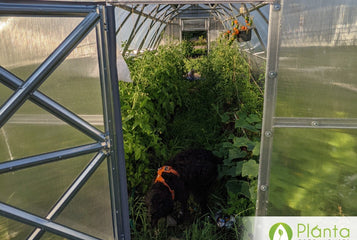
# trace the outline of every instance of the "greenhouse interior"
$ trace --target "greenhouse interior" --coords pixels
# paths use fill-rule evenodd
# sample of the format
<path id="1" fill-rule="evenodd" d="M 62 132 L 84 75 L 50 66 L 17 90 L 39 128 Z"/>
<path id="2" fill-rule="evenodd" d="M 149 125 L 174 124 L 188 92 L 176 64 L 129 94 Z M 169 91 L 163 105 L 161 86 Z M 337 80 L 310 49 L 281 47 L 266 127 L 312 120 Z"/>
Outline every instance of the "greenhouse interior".
<path id="1" fill-rule="evenodd" d="M 0 1 L 0 240 L 45 239 L 96 239 L 111 240 L 146 239 L 168 240 L 195 239 L 246 239 L 242 219 L 248 216 L 357 216 L 357 182 L 357 4 L 356 0 L 278 0 L 256 1 L 243 0 L 227 1 L 158 0 L 54 1 Z M 205 150 L 217 159 L 214 180 L 197 194 L 205 192 L 203 200 L 184 191 L 186 202 L 177 202 L 172 188 L 165 182 L 156 183 L 158 178 L 169 174 L 158 175 L 158 169 L 175 156 L 191 149 Z M 148 195 L 159 184 L 169 199 L 171 210 L 154 225 L 149 221 L 154 215 L 148 209 Z M 184 168 L 195 169 L 199 167 L 186 164 Z M 195 186 L 196 182 L 192 180 L 186 187 Z"/>

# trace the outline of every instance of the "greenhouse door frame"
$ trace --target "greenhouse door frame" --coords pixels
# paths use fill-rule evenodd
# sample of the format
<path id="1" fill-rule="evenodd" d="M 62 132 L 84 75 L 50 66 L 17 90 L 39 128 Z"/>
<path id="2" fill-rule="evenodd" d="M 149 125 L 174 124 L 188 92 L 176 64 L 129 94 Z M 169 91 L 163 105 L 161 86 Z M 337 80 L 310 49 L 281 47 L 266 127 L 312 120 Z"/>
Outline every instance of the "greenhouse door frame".
<path id="1" fill-rule="evenodd" d="M 270 165 L 272 152 L 274 120 L 277 90 L 278 63 L 279 57 L 280 35 L 281 7 L 281 0 L 275 0 L 270 6 L 268 35 L 267 46 L 267 56 L 265 76 L 264 101 L 261 140 L 258 181 L 257 197 L 256 210 L 256 216 L 266 216 L 268 209 L 269 185 L 270 169 Z"/>
<path id="2" fill-rule="evenodd" d="M 0 201 L 0 216 L 8 218 L 35 227 L 28 239 L 39 239 L 47 231 L 62 237 L 70 239 L 99 239 L 86 233 L 77 231 L 68 226 L 61 225 L 53 221 L 68 204 L 75 195 L 86 182 L 101 163 L 107 158 L 113 229 L 114 240 L 125 239 L 130 239 L 129 213 L 122 128 L 116 62 L 116 47 L 115 28 L 114 7 L 94 3 L 90 4 L 53 3 L 45 4 L 37 2 L 28 3 L 0 3 L 0 16 L 14 16 L 31 17 L 35 16 L 58 17 L 83 17 L 83 19 L 77 26 L 66 38 L 33 73 L 25 82 L 0 66 L 0 82 L 15 91 L 10 97 L 0 108 L 0 128 L 4 125 L 23 104 L 27 100 L 31 101 L 53 115 L 61 119 L 74 128 L 81 131 L 92 139 L 94 143 L 28 157 L 0 163 L 0 174 L 6 173 L 30 167 L 35 167 L 45 164 L 91 153 L 97 153 L 88 165 L 54 205 L 46 217 L 40 217 Z M 105 131 L 102 132 L 70 111 L 37 90 L 46 79 L 94 28 L 96 29 L 96 39 L 102 95 L 104 123 Z"/>

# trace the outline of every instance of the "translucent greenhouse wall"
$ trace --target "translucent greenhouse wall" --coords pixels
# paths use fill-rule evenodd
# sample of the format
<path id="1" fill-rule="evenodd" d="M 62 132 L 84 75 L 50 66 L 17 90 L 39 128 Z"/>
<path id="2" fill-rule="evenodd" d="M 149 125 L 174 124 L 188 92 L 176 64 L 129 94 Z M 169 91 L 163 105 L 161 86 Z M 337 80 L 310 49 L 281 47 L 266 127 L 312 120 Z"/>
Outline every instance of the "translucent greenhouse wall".
<path id="1" fill-rule="evenodd" d="M 121 121 L 115 59 L 115 34 L 114 7 L 95 5 L 66 5 L 56 4 L 42 5 L 0 3 L 0 180 L 0 239 L 129 239 L 130 235 L 125 168 L 121 130 Z"/>
<path id="2" fill-rule="evenodd" d="M 357 196 L 357 79 L 357 1 L 351 0 L 331 1 L 323 0 L 284 0 L 273 5 L 270 14 L 270 26 L 265 99 L 258 198 L 258 215 L 357 215 L 357 207 L 355 203 Z"/>

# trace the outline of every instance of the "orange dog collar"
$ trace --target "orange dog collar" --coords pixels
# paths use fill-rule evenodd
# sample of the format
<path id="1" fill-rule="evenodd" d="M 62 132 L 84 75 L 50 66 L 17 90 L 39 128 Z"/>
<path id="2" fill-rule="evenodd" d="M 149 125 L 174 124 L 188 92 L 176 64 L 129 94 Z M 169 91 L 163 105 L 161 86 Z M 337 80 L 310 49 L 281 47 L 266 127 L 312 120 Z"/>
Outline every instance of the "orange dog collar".
<path id="1" fill-rule="evenodd" d="M 179 173 L 170 166 L 164 166 L 158 169 L 158 173 L 156 179 L 155 178 L 155 183 L 159 182 L 165 185 L 169 190 L 171 193 L 173 201 L 175 197 L 175 192 L 171 188 L 166 182 L 164 178 L 162 177 L 162 173 L 171 173 L 177 176 L 179 176 Z"/>

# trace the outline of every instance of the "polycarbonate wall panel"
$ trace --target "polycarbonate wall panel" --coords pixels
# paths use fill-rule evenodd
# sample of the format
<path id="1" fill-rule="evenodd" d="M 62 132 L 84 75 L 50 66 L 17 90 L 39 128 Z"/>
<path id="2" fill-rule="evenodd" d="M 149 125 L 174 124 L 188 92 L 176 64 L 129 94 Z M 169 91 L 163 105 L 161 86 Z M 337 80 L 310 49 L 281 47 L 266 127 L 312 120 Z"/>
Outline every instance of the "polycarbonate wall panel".
<path id="1" fill-rule="evenodd" d="M 117 34 L 117 38 L 118 46 L 121 50 L 122 48 L 122 44 L 126 44 L 129 39 L 131 35 L 134 30 L 135 22 L 137 21 L 138 15 L 127 11 L 119 8 L 116 8 L 116 24 L 117 28 L 120 28 L 120 34 Z M 123 17 L 125 14 L 125 18 Z"/>
<path id="2" fill-rule="evenodd" d="M 59 216 L 56 221 L 61 224 L 67 225 L 79 230 L 90 234 L 104 240 L 110 240 L 114 239 L 112 231 L 112 223 L 110 207 L 110 196 L 108 182 L 108 172 L 106 163 L 103 162 L 86 184 L 74 198 Z"/>
<path id="3" fill-rule="evenodd" d="M 103 131 L 103 114 L 97 50 L 95 33 L 93 30 L 73 51 L 66 59 L 48 78 L 39 88 L 41 92 L 69 110 L 77 114 Z M 7 151 L 1 154 L 0 162 L 67 148 L 73 146 L 86 144 L 94 142 L 88 136 L 70 126 L 65 122 L 49 113 L 30 101 L 26 101 L 1 129 L 1 134 L 6 141 Z M 24 81 L 28 78 L 41 63 L 67 36 L 76 26 L 82 18 L 72 18 L 73 22 L 66 18 L 49 18 L 32 17 L 26 18 L 32 25 L 28 24 L 25 18 L 16 18 L 8 24 L 14 24 L 0 31 L 2 42 L 1 48 L 5 49 L 0 65 Z M 1 84 L 1 89 L 6 94 L 13 91 Z M 53 30 L 56 24 L 61 26 L 58 32 Z M 24 47 L 28 42 L 30 50 L 26 52 Z M 50 24 L 52 30 L 47 30 L 46 22 Z M 38 37 L 33 41 L 33 35 Z M 42 51 L 35 51 L 42 47 Z M 5 58 L 7 53 L 10 58 Z M 11 39 L 12 45 L 8 44 Z M 40 38 L 41 42 L 36 40 Z"/>
<path id="4" fill-rule="evenodd" d="M 78 24 L 84 18 L 61 18 L 41 17 L 20 17 L 13 16 L 9 17 L 0 17 L 0 65 L 19 77 L 26 80 L 29 76 L 49 54 L 55 50 L 55 49 Z"/>
<path id="5" fill-rule="evenodd" d="M 0 153 L 1 158 L 0 162 L 36 155 L 68 148 L 74 146 L 78 146 L 94 142 L 89 137 L 50 114 L 30 103 L 26 103 L 19 111 L 19 113 L 15 113 L 13 117 L 2 127 L 0 135 L 2 135 L 6 144 L 6 151 Z M 21 113 L 22 109 L 28 110 L 30 105 L 37 111 L 32 113 Z"/>
<path id="6" fill-rule="evenodd" d="M 340 118 L 357 118 L 357 110 L 355 104 L 357 100 L 357 83 L 356 79 L 357 71 L 357 1 L 346 0 L 338 1 L 285 1 L 282 22 L 281 36 L 282 40 L 279 61 L 279 78 L 276 116 L 283 117 L 317 117 Z"/>
<path id="7" fill-rule="evenodd" d="M 312 46 L 310 47 L 283 47 L 280 52 L 278 93 L 276 115 L 277 117 L 314 117 L 337 118 L 357 118 L 357 110 L 356 106 L 357 100 L 357 83 L 356 79 L 357 73 L 357 46 L 348 46 L 322 47 Z"/>
<path id="8" fill-rule="evenodd" d="M 270 190 L 268 214 L 273 216 L 278 215 L 318 216 L 325 215 L 335 216 L 338 215 L 348 215 L 353 216 L 357 215 L 357 205 L 355 204 L 357 196 L 357 130 L 315 129 L 281 129 L 274 129 L 274 134 L 273 151 L 271 165 Z"/>
<path id="9" fill-rule="evenodd" d="M 0 216 L 0 239 L 5 240 L 21 240 L 25 239 L 32 230 L 32 227 L 29 226 L 7 218 Z M 60 239 L 63 240 L 63 239 L 64 238 Z"/>
<path id="10" fill-rule="evenodd" d="M 129 240 L 129 228 L 122 227 L 129 221 L 122 218 L 129 211 L 120 207 L 126 200 L 126 184 L 117 180 L 113 182 L 113 174 L 119 175 L 120 158 L 124 153 L 118 153 L 120 145 L 114 137 L 113 129 L 120 129 L 117 109 L 110 108 L 114 101 L 119 102 L 115 95 L 119 89 L 112 89 L 111 84 L 115 84 L 115 59 L 111 53 L 113 46 L 108 43 L 109 29 L 113 37 L 114 26 L 106 23 L 110 17 L 102 12 L 113 7 L 69 5 L 57 5 L 6 4 L 5 9 L 17 9 L 4 15 L 13 17 L 0 17 L 0 200 L 0 239 L 65 239 L 64 236 L 69 236 L 73 239 L 117 239 L 124 233 Z M 125 164 L 123 168 L 121 177 L 125 178 Z M 22 11 L 27 13 L 20 17 L 16 15 Z M 119 184 L 123 186 L 123 194 L 120 193 Z M 22 95 L 15 95 L 23 91 L 27 92 Z M 14 107 L 14 111 L 5 111 Z M 108 138 L 113 142 L 110 146 Z M 122 197 L 119 204 L 118 196 Z M 5 14 L 2 8 L 0 14 Z"/>
<path id="11" fill-rule="evenodd" d="M 166 26 L 167 25 L 159 22 L 154 23 L 152 22 L 149 30 L 146 36 L 145 37 L 145 41 L 143 44 L 142 50 L 143 49 L 149 49 L 149 50 L 153 49 L 154 45 L 155 42 L 156 44 L 156 40 L 162 35 L 160 34 Z"/>
<path id="12" fill-rule="evenodd" d="M 273 19 L 281 22 L 270 22 L 282 26 L 274 32 L 270 32 L 273 41 L 281 40 L 279 49 L 271 49 L 280 53 L 275 60 L 274 52 L 268 60 L 268 75 L 266 88 L 272 96 L 266 96 L 265 115 L 263 131 L 260 174 L 262 179 L 267 176 L 268 181 L 260 180 L 259 193 L 263 198 L 268 194 L 268 202 L 260 201 L 260 213 L 264 214 L 265 206 L 268 215 L 352 215 L 357 215 L 356 199 L 357 195 L 356 185 L 357 174 L 357 77 L 357 2 L 349 0 L 333 1 L 283 0 L 279 11 L 270 11 L 274 13 Z M 274 67 L 278 66 L 276 75 Z"/>
<path id="13" fill-rule="evenodd" d="M 93 155 L 86 155 L 84 156 L 62 161 L 35 167 L 25 169 L 3 174 L 0 175 L 0 188 L 1 190 L 0 201 L 32 213 L 39 216 L 46 216 L 48 212 L 50 212 L 51 208 L 89 162 Z"/>

